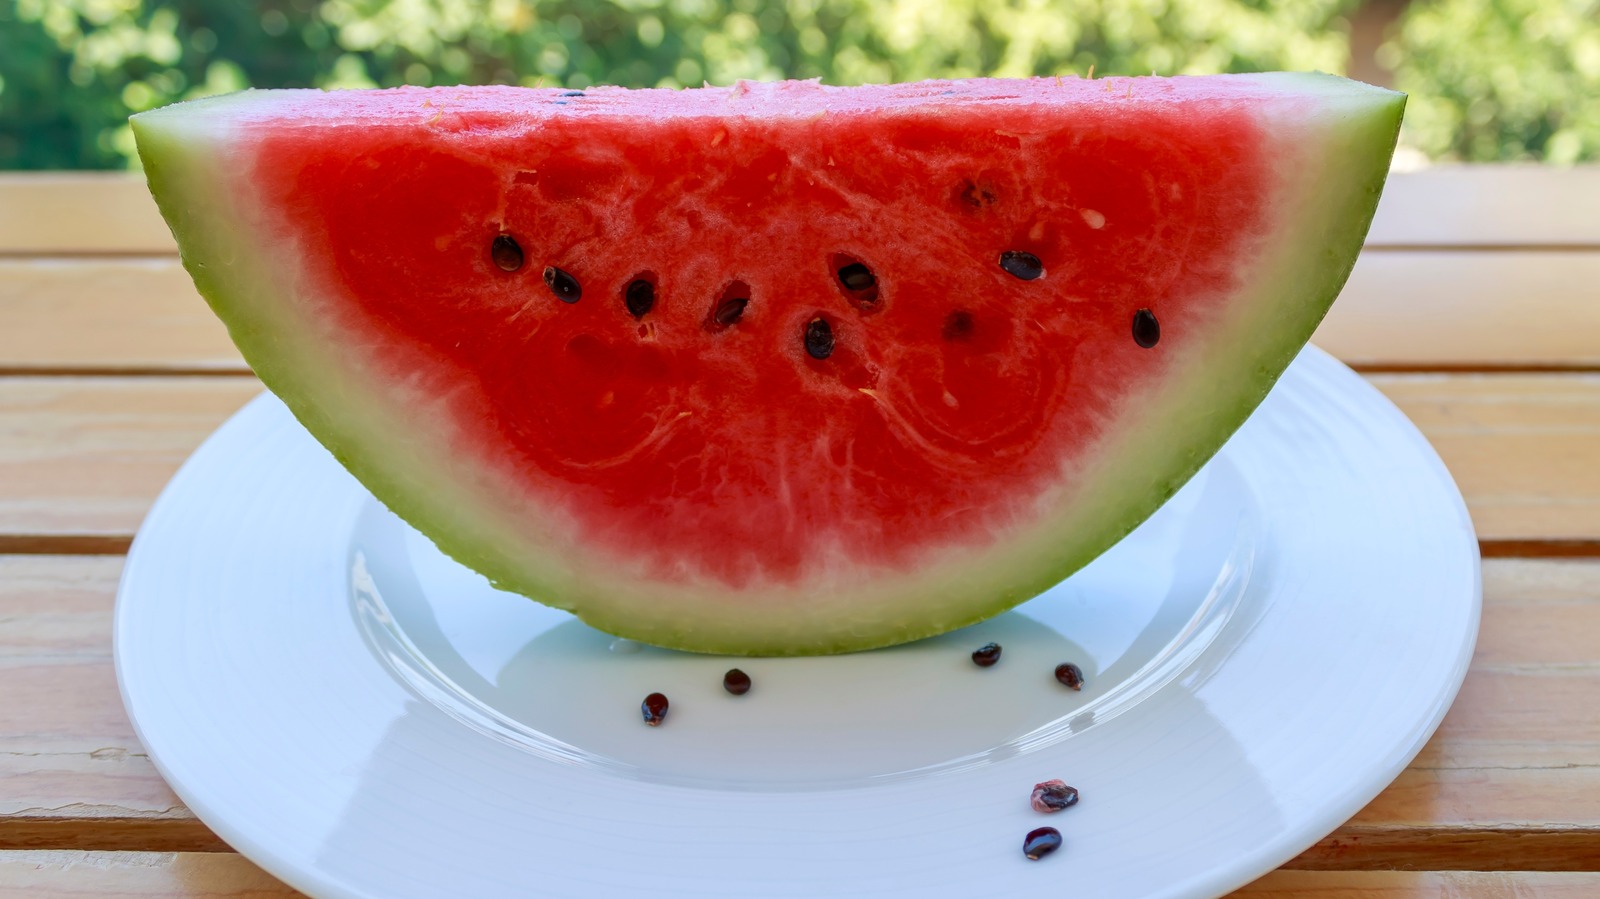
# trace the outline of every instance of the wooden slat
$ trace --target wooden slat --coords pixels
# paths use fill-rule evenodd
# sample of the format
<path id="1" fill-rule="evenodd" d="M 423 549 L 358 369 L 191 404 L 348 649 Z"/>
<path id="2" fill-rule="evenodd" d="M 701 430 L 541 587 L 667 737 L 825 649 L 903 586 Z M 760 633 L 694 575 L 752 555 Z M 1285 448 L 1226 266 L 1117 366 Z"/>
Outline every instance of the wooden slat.
<path id="1" fill-rule="evenodd" d="M 1591 285 L 1600 284 L 1600 251 L 1589 253 L 1515 252 L 1491 253 L 1407 252 L 1365 254 L 1314 341 L 1350 363 L 1377 368 L 1600 366 L 1600 303 L 1591 300 Z M 0 372 L 246 371 L 225 331 L 200 298 L 175 257 L 133 259 L 0 259 Z"/>
<path id="2" fill-rule="evenodd" d="M 1491 560 L 1485 564 L 1484 633 L 1465 688 L 1432 742 L 1399 780 L 1343 827 L 1292 863 L 1297 868 L 1447 867 L 1496 869 L 1600 867 L 1600 690 L 1600 641 L 1583 639 L 1600 627 L 1600 561 Z M 0 848 L 217 849 L 222 847 L 162 784 L 122 714 L 110 661 L 110 614 L 121 561 L 117 558 L 0 557 L 0 694 L 8 697 L 0 716 Z"/>
<path id="3" fill-rule="evenodd" d="M 1480 538 L 1491 541 L 1592 540 L 1600 536 L 1600 420 L 1600 375 L 1381 375 L 1369 379 L 1405 412 L 1439 452 L 1465 496 Z"/>
<path id="4" fill-rule="evenodd" d="M 0 254 L 103 254 L 107 253 L 174 254 L 177 249 L 140 175 L 125 173 L 0 173 Z"/>
<path id="5" fill-rule="evenodd" d="M 0 852 L 0 899 L 55 899 L 91 895 L 105 899 L 144 899 L 149 896 L 185 899 L 289 899 L 300 895 L 244 858 L 233 853 L 126 853 L 67 851 Z M 1600 894 L 1600 874 L 1456 872 L 1334 872 L 1276 871 L 1230 895 L 1239 899 L 1265 897 L 1284 899 L 1438 899 L 1445 896 L 1478 899 L 1591 899 Z"/>
<path id="6" fill-rule="evenodd" d="M 1373 872 L 1320 872 L 1279 870 L 1230 895 L 1239 899 L 1269 897 L 1285 899 L 1590 899 L 1600 895 L 1600 873 L 1509 873 L 1454 871 L 1432 872 L 1395 871 Z"/>
<path id="7" fill-rule="evenodd" d="M 198 294 L 175 256 L 134 259 L 0 259 L 0 372 L 247 371 L 222 325 Z"/>
<path id="8" fill-rule="evenodd" d="M 89 896 L 101 899 L 286 899 L 303 896 L 242 857 L 231 852 L 193 853 L 112 852 L 67 850 L 59 851 L 0 851 L 0 899 L 60 899 Z"/>
<path id="9" fill-rule="evenodd" d="M 146 378 L 55 378 L 0 378 L 0 482 L 9 486 L 0 498 L 0 544 L 17 550 L 16 537 L 131 537 L 148 506 L 180 463 L 216 426 L 260 389 L 255 379 L 234 377 Z M 1443 457 L 1466 497 L 1482 540 L 1512 541 L 1519 553 L 1539 554 L 1544 541 L 1578 541 L 1569 545 L 1551 544 L 1550 553 L 1594 553 L 1600 537 L 1600 391 L 1600 375 L 1575 374 L 1381 375 L 1370 378 L 1414 420 Z M 58 551 L 34 541 L 29 551 Z"/>
<path id="10" fill-rule="evenodd" d="M 1313 341 L 1351 365 L 1383 369 L 1593 367 L 1600 365 L 1600 305 L 1594 289 L 1600 282 L 1600 252 L 1365 252 Z"/>
<path id="11" fill-rule="evenodd" d="M 123 558 L 0 556 L 0 667 L 0 801 L 0 848 L 59 847 L 118 849 L 221 849 L 225 846 L 178 800 L 156 771 L 136 739 L 121 703 L 111 657 L 111 615 Z"/>
<path id="12" fill-rule="evenodd" d="M 1600 247 L 1600 218 L 1592 213 L 1600 204 L 1600 167 L 1565 169 L 1500 166 L 1447 166 L 1391 176 L 1367 242 L 1374 247 L 1474 246 L 1493 247 L 1517 246 Z M 118 173 L 0 173 L 0 254 L 37 254 L 174 253 L 176 248 L 139 175 Z"/>
<path id="13" fill-rule="evenodd" d="M 1600 207 L 1600 166 L 1565 169 L 1534 166 L 1442 166 L 1391 176 L 1366 242 L 1369 247 L 1469 246 L 1494 247 L 1600 247 L 1600 217 L 1593 211 Z"/>
<path id="14" fill-rule="evenodd" d="M 261 389 L 253 378 L 199 377 L 180 379 L 103 378 L 0 378 L 0 485 L 0 534 L 28 536 L 128 536 L 136 530 L 148 507 L 182 462 L 223 420 Z"/>

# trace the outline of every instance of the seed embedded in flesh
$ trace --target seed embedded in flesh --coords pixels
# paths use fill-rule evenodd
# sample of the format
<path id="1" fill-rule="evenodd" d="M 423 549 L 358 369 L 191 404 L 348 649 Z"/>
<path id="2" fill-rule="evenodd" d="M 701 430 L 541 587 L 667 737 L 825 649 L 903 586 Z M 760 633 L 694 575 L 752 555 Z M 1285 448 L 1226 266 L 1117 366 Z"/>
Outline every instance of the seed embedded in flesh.
<path id="1" fill-rule="evenodd" d="M 653 727 L 658 726 L 663 722 L 667 714 L 669 706 L 667 696 L 658 692 L 649 694 L 643 701 L 641 705 L 641 710 L 644 722 L 648 725 Z"/>
<path id="2" fill-rule="evenodd" d="M 1038 860 L 1060 848 L 1063 842 L 1060 832 L 1052 827 L 1042 827 L 1029 832 L 1025 838 L 1023 849 L 1024 855 L 1031 860 Z"/>
<path id="3" fill-rule="evenodd" d="M 1008 273 L 1019 279 L 1027 281 L 1035 280 L 1044 274 L 1043 264 L 1037 256 L 1024 251 L 1006 251 L 1001 254 L 999 261 L 1000 267 Z"/>
<path id="4" fill-rule="evenodd" d="M 996 202 L 997 196 L 991 188 L 971 181 L 967 181 L 960 193 L 960 198 L 966 205 L 974 209 L 981 209 L 991 205 Z"/>
<path id="5" fill-rule="evenodd" d="M 986 668 L 995 665 L 1001 657 L 1002 649 L 998 643 L 991 642 L 982 646 L 971 654 L 972 661 L 980 667 Z"/>
<path id="6" fill-rule="evenodd" d="M 559 96 L 566 97 L 583 97 L 587 95 L 584 92 L 576 90 L 572 90 L 563 93 Z"/>
<path id="7" fill-rule="evenodd" d="M 1081 691 L 1084 681 L 1083 671 L 1074 663 L 1062 663 L 1055 668 L 1055 678 L 1062 684 L 1075 691 Z"/>
<path id="8" fill-rule="evenodd" d="M 835 343 L 831 326 L 826 319 L 820 317 L 812 319 L 807 325 L 804 334 L 804 344 L 806 352 L 813 358 L 819 360 L 826 360 L 834 351 Z"/>
<path id="9" fill-rule="evenodd" d="M 524 263 L 524 255 L 520 246 L 514 238 L 506 234 L 501 234 L 494 238 L 491 247 L 491 258 L 495 265 L 504 271 L 511 272 L 519 270 Z"/>
<path id="10" fill-rule="evenodd" d="M 547 266 L 543 273 L 543 280 L 558 299 L 569 304 L 578 302 L 581 297 L 581 287 L 578 281 L 570 274 L 554 266 Z"/>
<path id="11" fill-rule="evenodd" d="M 851 291 L 866 291 L 877 285 L 876 278 L 867 266 L 859 262 L 855 262 L 839 268 L 837 272 L 838 278 L 845 288 Z"/>
<path id="12" fill-rule="evenodd" d="M 1054 779 L 1036 784 L 1030 798 L 1030 805 L 1036 812 L 1051 813 L 1073 806 L 1079 802 L 1079 792 L 1059 779 Z"/>
<path id="13" fill-rule="evenodd" d="M 831 267 L 842 293 L 851 306 L 864 315 L 876 314 L 882 310 L 880 299 L 880 286 L 872 270 L 857 258 L 846 253 L 834 253 L 831 259 Z"/>
<path id="14" fill-rule="evenodd" d="M 945 340 L 958 340 L 967 338 L 972 332 L 974 323 L 972 314 L 964 310 L 956 310 L 947 316 L 942 331 L 942 335 Z"/>
<path id="15" fill-rule="evenodd" d="M 748 693 L 752 685 L 752 681 L 748 674 L 737 668 L 732 668 L 725 674 L 723 684 L 724 688 L 728 693 L 738 696 Z"/>
<path id="16" fill-rule="evenodd" d="M 1149 308 L 1140 308 L 1135 314 L 1132 324 L 1132 333 L 1135 341 L 1140 347 L 1148 349 L 1155 347 L 1160 338 L 1160 325 L 1154 313 Z"/>
<path id="17" fill-rule="evenodd" d="M 637 319 L 641 318 L 652 310 L 655 303 L 655 287 L 649 280 L 638 278 L 629 283 L 624 293 L 624 299 L 625 305 L 630 314 Z"/>
<path id="18" fill-rule="evenodd" d="M 722 299 L 713 311 L 711 318 L 711 323 L 718 328 L 727 328 L 740 320 L 749 302 L 749 297 L 743 297 L 733 296 Z"/>

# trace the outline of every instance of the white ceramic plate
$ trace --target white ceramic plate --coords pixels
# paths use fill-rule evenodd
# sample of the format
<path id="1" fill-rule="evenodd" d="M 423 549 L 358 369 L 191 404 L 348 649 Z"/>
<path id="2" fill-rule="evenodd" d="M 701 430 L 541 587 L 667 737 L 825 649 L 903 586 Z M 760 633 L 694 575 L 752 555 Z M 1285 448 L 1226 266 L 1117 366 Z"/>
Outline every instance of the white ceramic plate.
<path id="1" fill-rule="evenodd" d="M 239 851 L 298 889 L 325 897 L 986 895 L 1201 896 L 1221 894 L 1274 868 L 1340 825 L 1395 777 L 1429 738 L 1455 695 L 1474 646 L 1481 598 L 1476 540 L 1458 490 L 1424 439 L 1383 397 L 1324 353 L 1308 349 L 1234 441 L 1160 513 L 1094 564 L 1048 593 L 990 622 L 910 646 L 834 658 L 728 660 L 614 642 L 559 612 L 493 590 L 384 510 L 267 395 L 251 403 L 196 452 L 156 504 L 132 548 L 116 610 L 116 658 L 126 706 L 155 764 L 194 813 Z M 1082 791 L 1080 805 L 1047 817 L 1028 808 L 1033 783 L 1059 776 Z M 1036 863 L 1022 857 L 1023 835 L 1044 824 L 1062 831 L 1065 848 Z M 643 726 L 638 703 L 654 690 L 673 702 L 662 728 Z M 735 663 L 756 683 L 744 698 L 725 694 L 720 678 Z M 1088 673 L 1082 693 L 1064 690 L 1051 673 L 1064 660 Z M 1005 647 L 997 667 L 977 669 L 968 654 L 991 639 Z"/>

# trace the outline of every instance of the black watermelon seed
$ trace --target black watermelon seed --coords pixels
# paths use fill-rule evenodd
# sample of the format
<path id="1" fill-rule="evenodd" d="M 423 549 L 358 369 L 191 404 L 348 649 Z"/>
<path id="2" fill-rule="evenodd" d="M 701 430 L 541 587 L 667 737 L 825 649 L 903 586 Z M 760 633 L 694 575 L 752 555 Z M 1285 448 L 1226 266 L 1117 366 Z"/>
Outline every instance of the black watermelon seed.
<path id="1" fill-rule="evenodd" d="M 1022 280 L 1029 281 L 1037 279 L 1044 274 L 1044 268 L 1038 257 L 1030 253 L 1022 251 L 1006 251 L 1001 254 L 999 260 L 1000 267 L 1008 273 Z"/>
<path id="2" fill-rule="evenodd" d="M 819 360 L 825 360 L 833 353 L 835 345 L 833 333 L 830 325 L 825 319 L 819 317 L 812 320 L 807 324 L 804 334 L 804 344 L 806 352 L 813 358 Z"/>
<path id="3" fill-rule="evenodd" d="M 974 323 L 972 314 L 964 310 L 957 310 L 948 315 L 943 326 L 942 335 L 946 340 L 959 340 L 967 338 L 972 332 Z"/>
<path id="4" fill-rule="evenodd" d="M 1055 670 L 1055 678 L 1062 684 L 1075 691 L 1081 690 L 1084 682 L 1083 672 L 1078 666 L 1072 663 L 1064 663 L 1057 666 Z"/>
<path id="5" fill-rule="evenodd" d="M 641 318 L 652 310 L 655 303 L 655 287 L 649 280 L 638 278 L 629 283 L 624 292 L 624 299 L 625 305 L 630 314 L 637 319 Z"/>
<path id="6" fill-rule="evenodd" d="M 1140 308 L 1135 314 L 1132 324 L 1132 332 L 1135 342 L 1142 348 L 1154 348 L 1160 339 L 1160 325 L 1154 313 L 1149 308 Z"/>
<path id="7" fill-rule="evenodd" d="M 971 654 L 972 661 L 980 667 L 990 667 L 996 664 L 1001 657 L 1002 649 L 999 644 L 991 642 L 982 646 Z"/>
<path id="8" fill-rule="evenodd" d="M 583 97 L 587 95 L 581 91 L 573 90 L 562 93 L 560 96 L 565 97 Z"/>
<path id="9" fill-rule="evenodd" d="M 651 693 L 642 701 L 641 710 L 644 722 L 651 727 L 660 726 L 667 714 L 669 706 L 667 697 L 660 693 Z"/>
<path id="10" fill-rule="evenodd" d="M 734 296 L 721 300 L 713 311 L 711 318 L 711 324 L 718 328 L 727 328 L 740 320 L 749 302 L 749 298 Z"/>
<path id="11" fill-rule="evenodd" d="M 837 276 L 846 289 L 853 291 L 867 291 L 877 284 L 875 276 L 866 265 L 859 262 L 855 262 L 838 269 Z"/>
<path id="12" fill-rule="evenodd" d="M 1031 860 L 1038 860 L 1054 852 L 1061 847 L 1063 841 L 1059 831 L 1051 827 L 1042 827 L 1029 832 L 1026 836 L 1023 848 L 1024 855 Z"/>
<path id="13" fill-rule="evenodd" d="M 1051 813 L 1065 809 L 1077 804 L 1079 800 L 1078 790 L 1057 779 L 1036 784 L 1030 798 L 1030 805 L 1034 810 L 1045 813 Z"/>
<path id="14" fill-rule="evenodd" d="M 881 311 L 880 296 L 880 286 L 874 274 L 868 266 L 855 257 L 841 253 L 834 253 L 831 259 L 831 266 L 838 284 L 847 301 L 863 315 L 870 315 Z"/>
<path id="15" fill-rule="evenodd" d="M 581 287 L 576 279 L 570 274 L 553 266 L 547 266 L 543 273 L 543 280 L 559 300 L 569 304 L 578 302 L 581 297 Z"/>
<path id="16" fill-rule="evenodd" d="M 737 668 L 732 668 L 725 674 L 723 685 L 727 692 L 734 695 L 744 695 L 751 689 L 752 681 L 748 674 Z"/>
<path id="17" fill-rule="evenodd" d="M 516 240 L 508 234 L 501 234 L 494 238 L 491 247 L 491 258 L 497 267 L 508 272 L 514 272 L 521 268 L 524 263 L 524 254 Z"/>

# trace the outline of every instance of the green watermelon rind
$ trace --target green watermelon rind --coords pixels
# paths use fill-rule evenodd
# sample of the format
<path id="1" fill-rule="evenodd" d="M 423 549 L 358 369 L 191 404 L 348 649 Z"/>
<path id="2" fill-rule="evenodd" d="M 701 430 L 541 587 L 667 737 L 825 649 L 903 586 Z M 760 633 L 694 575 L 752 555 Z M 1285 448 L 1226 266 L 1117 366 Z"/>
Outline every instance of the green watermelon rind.
<path id="1" fill-rule="evenodd" d="M 252 210 L 247 162 L 229 150 L 236 120 L 273 101 L 276 92 L 252 91 L 174 106 L 133 117 L 133 128 L 149 184 L 199 291 L 223 321 L 247 362 L 304 426 L 386 506 L 429 536 L 445 553 L 486 575 L 495 585 L 573 612 L 600 630 L 649 643 L 693 651 L 746 655 L 818 654 L 862 650 L 935 635 L 991 617 L 1037 595 L 1086 565 L 1142 522 L 1185 484 L 1247 419 L 1318 326 L 1351 271 L 1381 196 L 1406 97 L 1323 74 L 1245 75 L 1308 100 L 1273 128 L 1286 136 L 1277 166 L 1281 178 L 1270 242 L 1239 275 L 1242 286 L 1212 334 L 1186 345 L 1203 348 L 1170 364 L 1168 389 L 1157 390 L 1108 425 L 1098 451 L 1065 479 L 1061 495 L 1040 498 L 1040 519 L 993 547 L 948 551 L 914 570 L 890 572 L 837 594 L 773 591 L 755 598 L 705 585 L 674 585 L 630 579 L 605 559 L 563 542 L 561 522 L 527 509 L 515 516 L 495 505 L 500 489 L 453 458 L 443 410 L 428 410 L 426 398 L 373 390 L 357 349 L 283 298 L 315 295 L 295 265 L 294 235 L 277 233 Z"/>

